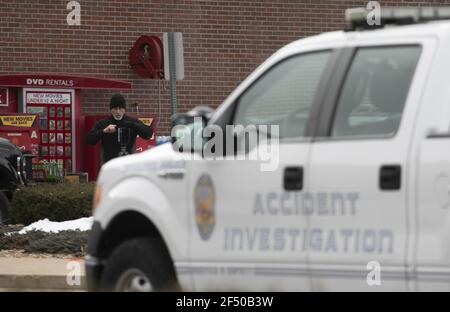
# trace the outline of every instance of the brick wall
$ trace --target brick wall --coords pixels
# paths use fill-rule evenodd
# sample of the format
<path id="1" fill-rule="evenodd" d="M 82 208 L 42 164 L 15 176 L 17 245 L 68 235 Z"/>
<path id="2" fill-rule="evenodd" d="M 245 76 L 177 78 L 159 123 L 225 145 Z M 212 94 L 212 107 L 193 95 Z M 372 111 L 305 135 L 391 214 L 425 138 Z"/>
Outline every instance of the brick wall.
<path id="1" fill-rule="evenodd" d="M 264 60 L 282 46 L 298 38 L 345 27 L 344 10 L 349 7 L 365 6 L 368 1 L 304 0 L 205 1 L 201 0 L 79 0 L 81 7 L 81 26 L 69 26 L 66 21 L 68 0 L 24 0 L 10 1 L 0 0 L 0 74 L 14 73 L 47 72 L 87 75 L 112 79 L 133 80 L 133 91 L 125 93 L 128 103 L 139 103 L 140 112 L 160 112 L 160 130 L 167 135 L 170 122 L 170 108 L 169 85 L 167 81 L 145 80 L 137 77 L 128 65 L 128 52 L 137 38 L 142 34 L 162 36 L 163 32 L 179 31 L 183 33 L 185 57 L 185 79 L 178 83 L 178 111 L 185 111 L 197 105 L 209 105 L 216 108 L 236 86 Z M 83 98 L 83 112 L 87 115 L 107 112 L 109 99 L 113 92 L 86 90 L 82 92 Z M 450 5 L 450 1 L 379 1 L 382 6 L 413 5 Z"/>

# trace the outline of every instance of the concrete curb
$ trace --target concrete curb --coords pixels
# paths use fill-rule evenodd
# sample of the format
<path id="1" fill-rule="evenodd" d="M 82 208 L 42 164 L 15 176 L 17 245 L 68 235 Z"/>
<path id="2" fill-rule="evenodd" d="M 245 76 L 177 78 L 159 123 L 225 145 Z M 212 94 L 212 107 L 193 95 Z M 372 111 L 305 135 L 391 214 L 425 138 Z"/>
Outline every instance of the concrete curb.
<path id="1" fill-rule="evenodd" d="M 19 291 L 23 290 L 32 291 L 52 290 L 57 291 L 86 291 L 86 281 L 84 276 L 80 277 L 81 285 L 74 285 L 72 286 L 68 284 L 66 276 L 56 275 L 53 276 L 49 275 L 44 276 L 42 275 L 9 275 L 5 274 L 0 276 L 0 289 L 15 291 Z"/>
<path id="2" fill-rule="evenodd" d="M 21 257 L 22 258 L 8 257 L 0 257 L 0 290 L 28 291 L 82 291 L 86 290 L 86 285 L 84 267 L 84 261 L 80 259 L 39 258 Z M 70 285 L 78 281 L 81 285 Z M 75 274 L 79 276 L 77 279 Z"/>

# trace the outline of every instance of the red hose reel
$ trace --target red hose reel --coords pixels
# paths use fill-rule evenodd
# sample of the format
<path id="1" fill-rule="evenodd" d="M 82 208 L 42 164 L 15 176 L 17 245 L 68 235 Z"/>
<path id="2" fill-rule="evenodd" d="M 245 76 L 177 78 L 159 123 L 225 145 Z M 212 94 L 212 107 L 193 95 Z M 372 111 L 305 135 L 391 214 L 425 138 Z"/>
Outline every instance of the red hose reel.
<path id="1" fill-rule="evenodd" d="M 143 78 L 160 79 L 164 78 L 163 43 L 159 37 L 142 35 L 138 39 L 130 50 L 129 55 L 129 64 L 135 71 L 137 75 Z"/>

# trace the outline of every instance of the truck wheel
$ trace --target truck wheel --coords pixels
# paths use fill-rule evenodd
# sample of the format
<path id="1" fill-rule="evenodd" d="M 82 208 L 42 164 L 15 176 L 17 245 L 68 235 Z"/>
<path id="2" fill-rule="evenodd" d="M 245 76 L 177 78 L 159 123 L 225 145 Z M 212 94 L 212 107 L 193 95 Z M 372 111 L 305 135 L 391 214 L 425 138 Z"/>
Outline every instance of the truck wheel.
<path id="1" fill-rule="evenodd" d="M 123 243 L 116 248 L 108 259 L 107 263 L 101 278 L 100 289 L 104 291 L 139 292 L 164 291 L 180 291 L 173 268 L 167 258 L 165 249 L 162 243 L 158 239 L 144 238 L 140 238 L 127 241 Z"/>
<path id="2" fill-rule="evenodd" d="M 10 206 L 9 200 L 8 199 L 4 192 L 0 191 L 0 225 L 2 224 L 6 224 L 6 223 L 8 219 L 8 214 Z"/>

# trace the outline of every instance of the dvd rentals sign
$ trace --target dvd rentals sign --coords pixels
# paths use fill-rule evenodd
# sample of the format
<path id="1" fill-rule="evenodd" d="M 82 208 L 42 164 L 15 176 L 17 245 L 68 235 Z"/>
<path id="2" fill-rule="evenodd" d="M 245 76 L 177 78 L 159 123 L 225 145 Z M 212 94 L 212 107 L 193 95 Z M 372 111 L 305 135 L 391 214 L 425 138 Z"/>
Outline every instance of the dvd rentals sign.
<path id="1" fill-rule="evenodd" d="M 30 86 L 41 87 L 74 87 L 75 85 L 74 80 L 68 79 L 55 79 L 49 78 L 45 79 L 31 78 L 26 78 L 26 85 Z"/>

